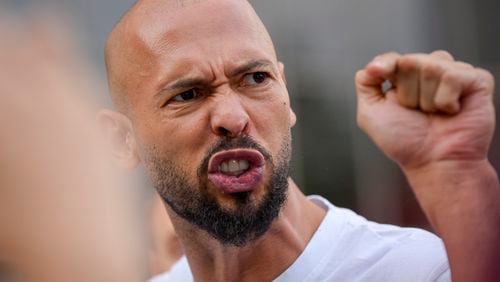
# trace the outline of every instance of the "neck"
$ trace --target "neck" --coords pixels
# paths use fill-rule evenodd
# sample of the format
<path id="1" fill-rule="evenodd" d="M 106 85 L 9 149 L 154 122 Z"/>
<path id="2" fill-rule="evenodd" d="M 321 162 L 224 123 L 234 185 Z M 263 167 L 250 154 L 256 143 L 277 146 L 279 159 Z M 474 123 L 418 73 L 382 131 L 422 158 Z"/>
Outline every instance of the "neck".
<path id="1" fill-rule="evenodd" d="M 185 251 L 195 281 L 270 281 L 276 278 L 294 262 L 303 251 L 321 222 L 326 212 L 308 200 L 291 179 L 289 185 L 287 200 L 278 217 L 271 225 L 269 230 L 262 236 L 242 247 L 237 247 L 225 245 L 214 239 L 205 232 L 179 218 L 168 208 L 171 218 Z"/>

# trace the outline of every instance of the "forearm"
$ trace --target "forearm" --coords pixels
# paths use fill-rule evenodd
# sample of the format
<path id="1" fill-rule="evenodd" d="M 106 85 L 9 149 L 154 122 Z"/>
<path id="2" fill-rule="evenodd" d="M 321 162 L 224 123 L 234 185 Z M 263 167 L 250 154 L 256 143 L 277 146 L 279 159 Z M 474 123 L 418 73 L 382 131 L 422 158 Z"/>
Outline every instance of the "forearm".
<path id="1" fill-rule="evenodd" d="M 420 204 L 432 225 L 444 241 L 446 248 L 454 281 L 498 281 L 500 277 L 500 188 L 497 175 L 495 171 L 488 161 L 463 162 L 451 161 L 442 162 L 422 168 L 410 170 L 404 170 Z"/>

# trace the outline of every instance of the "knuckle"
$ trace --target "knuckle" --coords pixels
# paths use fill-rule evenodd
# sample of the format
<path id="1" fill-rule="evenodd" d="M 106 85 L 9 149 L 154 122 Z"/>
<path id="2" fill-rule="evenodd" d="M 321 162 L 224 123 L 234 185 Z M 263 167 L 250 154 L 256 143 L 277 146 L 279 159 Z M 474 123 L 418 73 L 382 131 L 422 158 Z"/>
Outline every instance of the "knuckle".
<path id="1" fill-rule="evenodd" d="M 456 72 L 454 71 L 446 71 L 442 74 L 441 79 L 442 83 L 449 84 L 454 84 L 458 82 L 459 80 L 459 78 Z"/>
<path id="2" fill-rule="evenodd" d="M 443 72 L 443 68 L 440 64 L 432 62 L 425 64 L 421 69 L 421 75 L 424 80 L 436 79 L 440 77 Z"/>
<path id="3" fill-rule="evenodd" d="M 452 54 L 445 50 L 439 49 L 434 51 L 430 54 L 433 56 L 436 56 L 442 58 L 450 60 L 453 60 L 454 58 Z"/>
<path id="4" fill-rule="evenodd" d="M 392 51 L 385 54 L 387 55 L 385 56 L 390 57 L 394 57 L 394 58 L 402 56 L 397 52 Z"/>
<path id="5" fill-rule="evenodd" d="M 377 57 L 399 57 L 400 55 L 400 54 L 394 51 L 390 51 L 392 52 L 388 52 L 383 54 Z"/>
<path id="6" fill-rule="evenodd" d="M 414 57 L 416 56 L 408 55 L 404 55 L 406 56 L 402 56 L 398 61 L 398 69 L 404 72 L 416 71 L 418 68 L 418 63 L 416 58 Z"/>
<path id="7" fill-rule="evenodd" d="M 401 55 L 399 53 L 395 52 L 389 52 L 385 53 L 378 55 L 371 60 L 373 61 L 394 61 L 398 59 Z"/>
<path id="8" fill-rule="evenodd" d="M 459 68 L 466 69 L 474 69 L 474 68 L 471 64 L 464 62 L 460 61 L 456 61 L 454 65 L 455 66 Z"/>
<path id="9" fill-rule="evenodd" d="M 488 89 L 494 89 L 495 85 L 495 79 L 492 73 L 484 69 L 480 68 L 477 68 L 475 69 L 481 83 L 484 83 L 484 86 Z"/>
<path id="10" fill-rule="evenodd" d="M 491 83 L 494 83 L 494 77 L 492 73 L 484 69 L 479 68 L 476 70 L 478 70 L 480 74 L 484 77 L 484 79 Z"/>

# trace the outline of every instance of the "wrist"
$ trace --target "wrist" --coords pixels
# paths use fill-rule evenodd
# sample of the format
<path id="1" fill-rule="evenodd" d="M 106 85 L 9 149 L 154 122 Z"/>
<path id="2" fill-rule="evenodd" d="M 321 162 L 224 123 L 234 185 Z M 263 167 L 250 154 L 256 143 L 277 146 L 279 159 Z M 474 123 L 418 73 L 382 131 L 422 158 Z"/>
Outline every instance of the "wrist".
<path id="1" fill-rule="evenodd" d="M 479 177 L 492 177 L 497 178 L 496 171 L 487 159 L 481 159 L 477 160 L 452 160 L 440 161 L 427 164 L 424 166 L 409 168 L 401 167 L 409 182 L 414 185 L 413 188 L 424 189 L 431 184 L 444 184 L 447 186 L 452 186 L 455 184 L 460 184 L 464 181 L 466 182 L 478 180 Z M 444 181 L 444 183 L 439 182 Z"/>
<path id="2" fill-rule="evenodd" d="M 497 197 L 500 195 L 498 177 L 495 170 L 487 159 L 482 160 L 466 161 L 442 161 L 430 164 L 414 169 L 403 169 L 410 185 L 415 194 L 417 199 L 430 221 L 435 224 L 436 214 L 447 209 L 450 211 L 454 209 L 459 209 L 471 204 L 474 199 L 480 201 L 485 200 L 489 197 Z"/>

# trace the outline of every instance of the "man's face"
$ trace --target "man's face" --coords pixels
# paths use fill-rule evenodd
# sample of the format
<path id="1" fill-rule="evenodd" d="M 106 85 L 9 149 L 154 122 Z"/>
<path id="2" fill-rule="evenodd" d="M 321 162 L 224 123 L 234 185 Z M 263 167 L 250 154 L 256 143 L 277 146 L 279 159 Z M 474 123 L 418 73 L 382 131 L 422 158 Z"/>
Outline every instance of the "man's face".
<path id="1" fill-rule="evenodd" d="M 123 83 L 131 106 L 131 118 L 135 132 L 139 154 L 160 194 L 177 214 L 206 231 L 224 243 L 241 245 L 265 232 L 285 201 L 290 157 L 290 129 L 295 121 L 292 113 L 281 67 L 277 61 L 273 46 L 265 30 L 246 1 L 237 0 L 223 1 L 208 0 L 177 7 L 171 11 L 160 7 L 140 10 L 143 15 L 129 21 L 138 28 L 130 48 L 133 56 L 125 56 L 125 66 L 130 69 Z"/>

